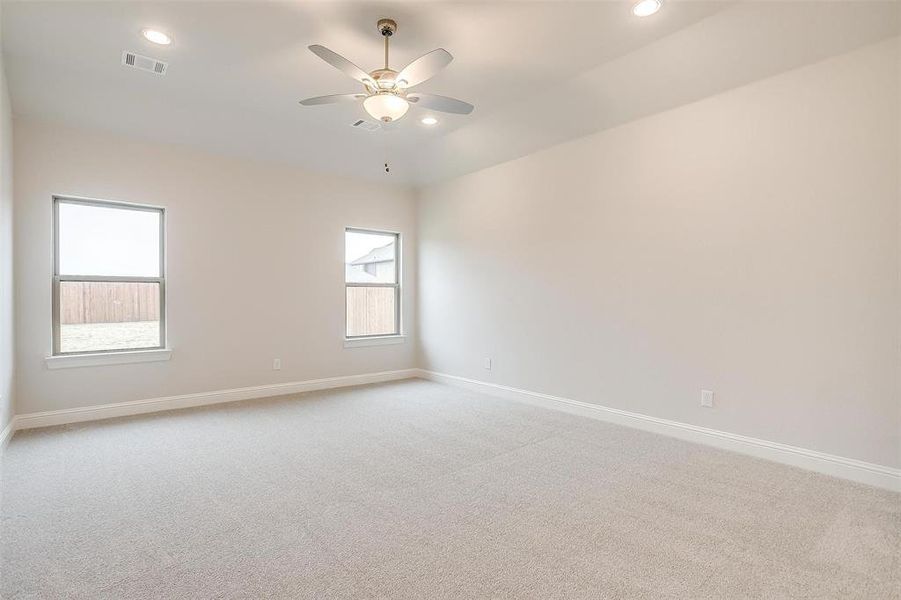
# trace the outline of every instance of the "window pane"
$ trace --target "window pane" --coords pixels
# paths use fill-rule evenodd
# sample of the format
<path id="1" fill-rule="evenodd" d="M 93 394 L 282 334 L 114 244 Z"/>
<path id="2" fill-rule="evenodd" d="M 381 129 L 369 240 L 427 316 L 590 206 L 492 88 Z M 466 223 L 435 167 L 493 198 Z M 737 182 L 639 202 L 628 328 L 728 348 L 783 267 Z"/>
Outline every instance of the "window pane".
<path id="1" fill-rule="evenodd" d="M 398 333 L 397 329 L 395 305 L 395 287 L 346 287 L 347 310 L 346 315 L 346 333 L 347 337 L 375 335 L 389 335 Z"/>
<path id="2" fill-rule="evenodd" d="M 346 283 L 396 283 L 396 236 L 392 234 L 382 234 L 345 231 L 345 242 Z"/>
<path id="3" fill-rule="evenodd" d="M 78 282 L 60 282 L 60 352 L 78 352 L 160 347 L 160 291 L 158 283 Z"/>
<path id="4" fill-rule="evenodd" d="M 160 277 L 160 211 L 105 207 L 60 201 L 58 207 L 59 273 L 63 275 L 122 276 Z"/>

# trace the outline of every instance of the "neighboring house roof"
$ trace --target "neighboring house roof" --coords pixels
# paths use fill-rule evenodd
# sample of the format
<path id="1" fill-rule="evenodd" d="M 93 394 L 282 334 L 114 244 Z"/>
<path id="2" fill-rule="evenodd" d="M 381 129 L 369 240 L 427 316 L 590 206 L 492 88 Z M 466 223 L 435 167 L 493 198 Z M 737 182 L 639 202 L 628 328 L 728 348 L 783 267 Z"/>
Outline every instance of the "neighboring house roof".
<path id="1" fill-rule="evenodd" d="M 379 281 L 376 276 L 365 271 L 362 265 L 354 265 L 346 264 L 346 274 L 345 281 L 351 283 L 376 283 Z"/>
<path id="2" fill-rule="evenodd" d="M 393 261 L 395 259 L 394 246 L 393 240 L 384 246 L 374 249 L 365 255 L 349 263 L 351 265 L 363 265 L 367 264 Z"/>
<path id="3" fill-rule="evenodd" d="M 351 283 L 378 283 L 379 278 L 374 275 L 363 270 L 363 265 L 344 265 L 344 280 Z"/>

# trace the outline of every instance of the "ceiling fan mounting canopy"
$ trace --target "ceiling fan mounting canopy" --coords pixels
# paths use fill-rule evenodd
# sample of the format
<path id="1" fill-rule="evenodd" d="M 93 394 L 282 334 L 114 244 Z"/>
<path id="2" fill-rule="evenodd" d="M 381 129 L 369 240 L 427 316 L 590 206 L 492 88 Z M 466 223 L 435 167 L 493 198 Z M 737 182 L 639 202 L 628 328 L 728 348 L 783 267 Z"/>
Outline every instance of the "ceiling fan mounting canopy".
<path id="1" fill-rule="evenodd" d="M 409 88 L 428 80 L 453 60 L 452 54 L 441 48 L 434 50 L 420 57 L 398 72 L 389 67 L 389 39 L 398 30 L 395 20 L 384 18 L 378 21 L 377 27 L 384 39 L 384 67 L 367 73 L 340 55 L 318 44 L 308 47 L 312 52 L 363 85 L 366 94 L 343 94 L 310 98 L 299 102 L 306 106 L 363 100 L 363 106 L 367 113 L 377 120 L 387 123 L 400 119 L 406 114 L 411 103 L 438 111 L 469 115 L 475 107 L 462 101 L 438 95 L 409 92 Z"/>
<path id="2" fill-rule="evenodd" d="M 393 19 L 387 18 L 383 18 L 378 21 L 377 25 L 378 29 L 382 35 L 387 37 L 392 35 L 396 32 L 397 28 L 397 23 Z"/>

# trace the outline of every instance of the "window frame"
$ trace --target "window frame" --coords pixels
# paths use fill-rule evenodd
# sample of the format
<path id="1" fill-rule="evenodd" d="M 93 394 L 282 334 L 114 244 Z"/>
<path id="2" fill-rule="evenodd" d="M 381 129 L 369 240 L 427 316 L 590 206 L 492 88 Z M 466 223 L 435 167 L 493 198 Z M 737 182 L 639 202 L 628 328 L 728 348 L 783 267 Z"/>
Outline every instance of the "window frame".
<path id="1" fill-rule="evenodd" d="M 402 237 L 400 232 L 348 226 L 344 228 L 343 243 L 346 255 L 346 233 L 358 233 L 395 236 L 395 283 L 353 283 L 347 281 L 346 268 L 346 262 L 342 264 L 344 275 L 344 337 L 345 341 L 378 339 L 383 338 L 400 338 L 403 334 L 401 302 L 402 296 L 401 290 L 402 286 L 401 249 Z M 395 331 L 391 333 L 349 336 L 347 329 L 347 291 L 348 287 L 378 287 L 395 288 Z"/>
<path id="2" fill-rule="evenodd" d="M 52 254 L 53 258 L 52 281 L 52 326 L 51 357 L 103 355 L 120 353 L 167 350 L 166 331 L 167 312 L 166 301 L 166 211 L 164 207 L 126 202 L 73 196 L 52 195 Z M 70 204 L 127 210 L 154 212 L 159 213 L 159 277 L 120 276 L 60 275 L 59 223 L 59 204 Z M 122 348 L 68 352 L 60 352 L 60 286 L 61 282 L 102 282 L 125 283 L 157 283 L 159 287 L 160 303 L 160 320 L 159 345 L 136 348 Z"/>

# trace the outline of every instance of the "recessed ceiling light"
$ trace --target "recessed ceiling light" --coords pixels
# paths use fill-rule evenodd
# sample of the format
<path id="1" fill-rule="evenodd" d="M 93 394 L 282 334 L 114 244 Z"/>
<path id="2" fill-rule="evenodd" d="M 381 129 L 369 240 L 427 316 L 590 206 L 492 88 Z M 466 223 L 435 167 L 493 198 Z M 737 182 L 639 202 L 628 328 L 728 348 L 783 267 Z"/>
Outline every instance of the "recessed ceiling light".
<path id="1" fill-rule="evenodd" d="M 437 124 L 438 120 L 434 117 L 428 116 L 421 119 L 421 123 L 425 125 L 431 126 Z"/>
<path id="2" fill-rule="evenodd" d="M 633 6 L 632 11 L 635 16 L 642 17 L 649 16 L 659 11 L 662 5 L 661 0 L 640 0 Z"/>
<path id="3" fill-rule="evenodd" d="M 171 42 L 171 38 L 163 32 L 152 29 L 143 29 L 142 34 L 144 38 L 153 43 L 161 45 L 169 45 Z"/>

